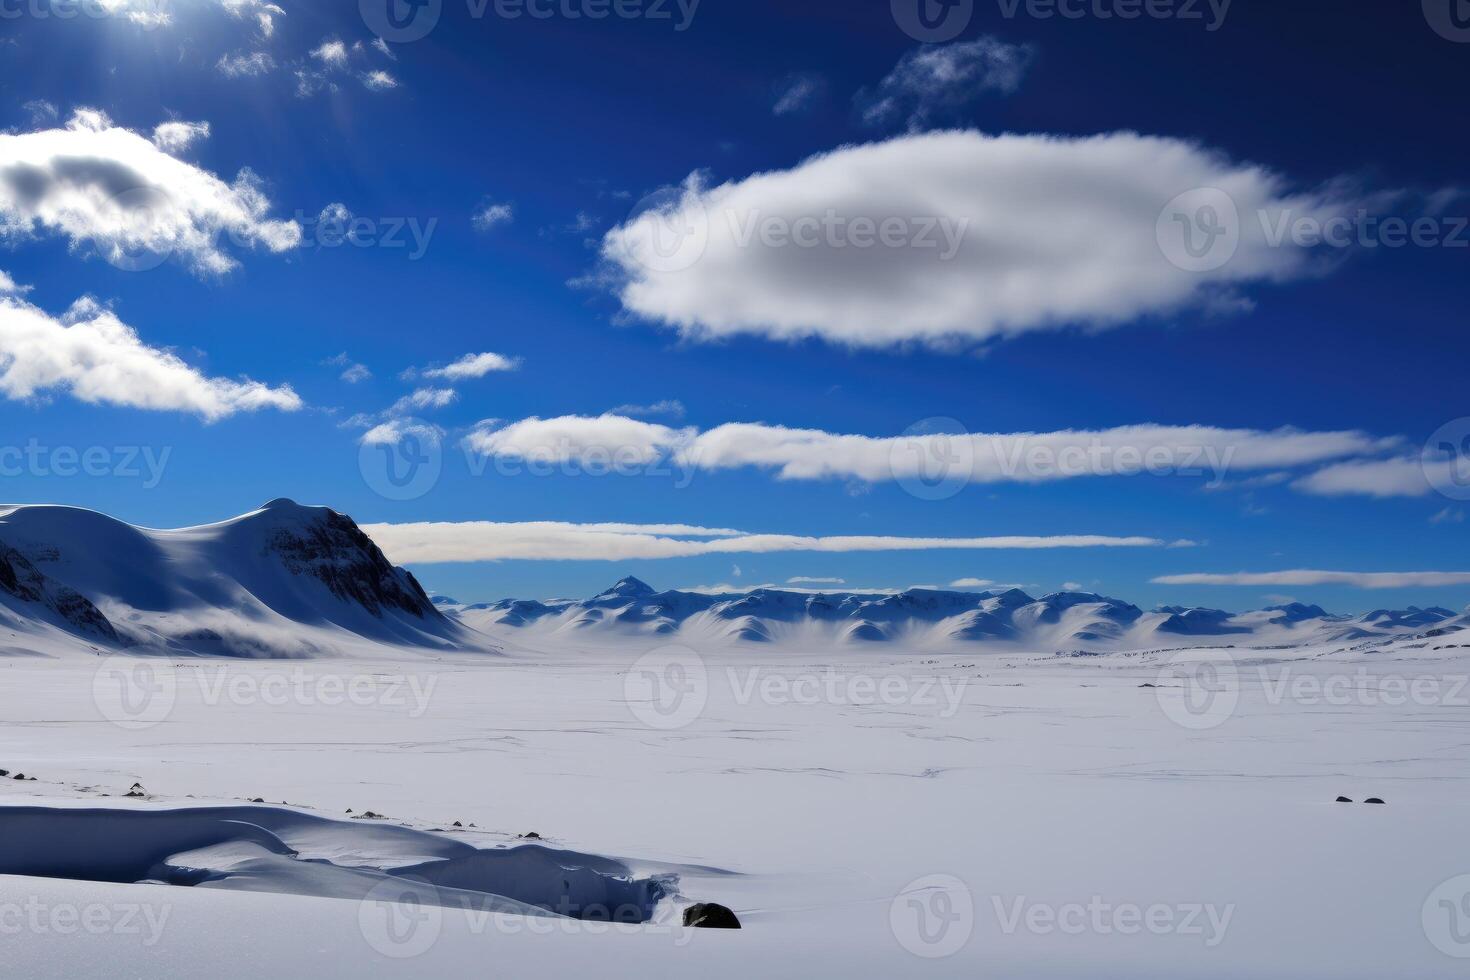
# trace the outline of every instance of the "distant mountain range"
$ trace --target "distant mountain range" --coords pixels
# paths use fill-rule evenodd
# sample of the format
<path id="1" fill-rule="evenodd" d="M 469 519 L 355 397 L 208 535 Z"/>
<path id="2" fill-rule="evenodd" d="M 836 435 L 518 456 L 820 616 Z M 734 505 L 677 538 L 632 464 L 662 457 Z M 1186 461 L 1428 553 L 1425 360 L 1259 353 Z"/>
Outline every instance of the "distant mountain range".
<path id="1" fill-rule="evenodd" d="M 580 635 L 680 639 L 695 643 L 748 643 L 791 642 L 815 645 L 900 643 L 923 649 L 978 643 L 1002 644 L 1019 649 L 1142 649 L 1210 643 L 1284 644 L 1343 643 L 1429 634 L 1444 635 L 1470 627 L 1470 616 L 1444 608 L 1381 609 L 1358 617 L 1333 615 L 1314 605 L 1292 603 L 1239 613 L 1200 607 L 1166 606 L 1147 611 L 1124 601 L 1086 592 L 1057 592 L 1035 598 L 1017 588 L 978 592 L 914 589 L 896 593 L 817 593 L 764 588 L 744 593 L 714 594 L 675 590 L 659 591 L 631 576 L 587 600 L 506 599 L 493 603 L 463 604 L 441 597 L 434 600 L 441 610 L 469 626 L 514 642 L 516 635 L 573 638 Z"/>
<path id="2" fill-rule="evenodd" d="M 153 530 L 133 526 L 93 511 L 67 506 L 37 505 L 0 508 L 0 654 L 46 654 L 80 646 L 100 652 L 120 651 L 272 658 L 340 653 L 363 644 L 395 644 L 444 649 L 483 644 L 483 640 L 436 608 L 410 572 L 393 566 L 351 519 L 326 507 L 307 507 L 279 498 L 250 513 L 217 524 L 176 530 Z"/>
<path id="3" fill-rule="evenodd" d="M 394 566 L 350 518 L 333 510 L 276 499 L 249 513 L 217 524 L 174 530 L 141 529 L 88 509 L 51 505 L 0 507 L 0 655 L 48 655 L 72 651 L 277 658 L 366 653 L 385 644 L 437 650 L 492 650 L 498 644 L 631 640 L 723 645 L 786 643 L 820 647 L 898 644 L 910 649 L 962 649 L 985 643 L 1015 650 L 1138 650 L 1202 644 L 1255 646 L 1366 642 L 1418 636 L 1430 641 L 1470 627 L 1470 616 L 1441 608 L 1380 609 L 1362 616 L 1335 616 L 1316 606 L 1294 603 L 1239 613 L 1199 607 L 1166 606 L 1147 611 L 1124 601 L 1086 592 L 1058 592 L 1035 598 L 1016 588 L 976 592 L 918 589 L 895 593 L 823 593 L 765 588 L 739 594 L 657 590 L 631 576 L 587 600 L 510 599 L 474 605 L 428 596 L 410 572 Z"/>

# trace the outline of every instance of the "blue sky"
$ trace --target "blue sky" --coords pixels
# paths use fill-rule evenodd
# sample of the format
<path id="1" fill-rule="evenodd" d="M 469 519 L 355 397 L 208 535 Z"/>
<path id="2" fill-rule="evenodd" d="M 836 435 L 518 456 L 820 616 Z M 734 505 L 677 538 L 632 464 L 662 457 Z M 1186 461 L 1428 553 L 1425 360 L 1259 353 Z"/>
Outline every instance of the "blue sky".
<path id="1" fill-rule="evenodd" d="M 976 1 L 957 35 L 926 47 L 903 30 L 889 3 L 667 3 L 641 17 L 569 18 L 596 0 L 561 0 L 548 18 L 511 18 L 446 0 L 426 37 L 380 45 L 358 5 L 271 5 L 251 0 L 111 0 L 71 18 L 45 0 L 0 2 L 1 269 L 15 286 L 0 313 L 0 410 L 11 449 L 40 448 L 3 473 L 8 501 L 77 503 L 152 527 L 211 522 L 283 495 L 349 512 L 433 588 L 464 598 L 590 594 L 629 572 L 663 587 L 834 579 L 862 588 L 979 580 L 1049 591 L 1070 583 L 1137 601 L 1247 607 L 1289 595 L 1345 612 L 1418 601 L 1462 606 L 1470 576 L 1368 590 L 1338 575 L 1250 585 L 1157 577 L 1248 572 L 1464 572 L 1465 499 L 1437 490 L 1431 434 L 1470 414 L 1452 373 L 1470 351 L 1462 323 L 1469 197 L 1462 195 L 1470 44 L 1417 6 L 1235 0 L 1219 18 L 1100 18 L 1118 3 L 1071 4 L 1078 17 L 1036 17 L 1037 5 Z M 1174 452 L 1198 442 L 1245 452 L 1212 490 L 1208 473 L 989 478 L 969 464 L 937 500 L 882 464 L 933 445 L 876 443 L 918 429 L 998 435 L 1079 432 L 1113 447 L 1141 424 L 1163 427 Z M 834 200 L 841 217 L 963 220 L 965 246 L 949 261 L 923 250 L 732 246 L 720 230 L 690 268 L 648 271 L 636 262 L 639 202 L 656 193 L 666 212 L 779 216 Z M 1220 272 L 1173 267 L 1154 220 L 1174 194 L 1221 183 L 1241 207 L 1242 245 Z M 1288 218 L 1362 214 L 1428 223 L 1437 244 L 1318 246 L 1261 242 L 1257 211 Z M 176 205 L 163 262 L 120 260 L 106 174 L 127 151 L 125 172 Z M 521 523 L 673 525 L 779 535 L 884 539 L 811 551 L 772 541 L 681 557 L 636 557 L 734 536 L 647 528 L 626 548 L 585 527 L 526 528 Z M 383 495 L 379 470 L 405 431 L 439 458 L 439 475 L 404 500 Z M 892 540 L 1075 536 L 1150 539 L 1124 546 L 894 548 Z M 144 364 L 122 380 L 107 372 L 109 317 L 134 329 Z M 640 457 L 634 473 L 589 475 L 587 440 Z M 355 245 L 317 231 L 323 211 L 361 220 Z M 65 475 L 67 448 L 106 450 L 96 474 Z M 559 460 L 550 475 L 528 474 L 521 455 L 542 445 Z M 468 355 L 498 353 L 502 370 L 441 372 Z M 209 125 L 159 135 L 169 121 Z"/>

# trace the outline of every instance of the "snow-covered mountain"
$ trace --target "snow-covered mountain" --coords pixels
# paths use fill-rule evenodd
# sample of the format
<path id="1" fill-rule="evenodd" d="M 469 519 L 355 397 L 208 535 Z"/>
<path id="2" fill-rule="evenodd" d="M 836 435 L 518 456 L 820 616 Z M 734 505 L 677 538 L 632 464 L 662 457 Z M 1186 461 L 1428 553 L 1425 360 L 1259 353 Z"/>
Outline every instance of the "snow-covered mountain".
<path id="1" fill-rule="evenodd" d="M 773 589 L 727 594 L 657 590 L 631 576 L 588 600 L 507 599 L 492 603 L 464 604 L 440 598 L 440 608 L 471 627 L 514 641 L 516 635 L 573 638 L 580 634 L 725 643 L 788 641 L 813 645 L 900 642 L 911 647 L 933 649 L 976 643 L 990 643 L 1035 650 L 1152 649 L 1200 644 L 1283 645 L 1320 642 L 1345 642 L 1410 636 L 1436 631 L 1438 636 L 1470 627 L 1470 617 L 1441 608 L 1374 611 L 1361 617 L 1333 616 L 1319 607 L 1295 603 L 1241 613 L 1199 607 L 1163 606 L 1147 612 L 1125 601 L 1085 592 L 1058 592 L 1034 598 L 1018 588 L 978 592 L 914 589 L 896 593 L 818 593 Z"/>
<path id="2" fill-rule="evenodd" d="M 49 652 L 55 645 L 148 653 L 191 653 L 268 658 L 332 654 L 366 642 L 447 648 L 482 645 L 471 630 L 440 613 L 410 573 L 392 565 L 350 518 L 325 507 L 307 507 L 279 498 L 250 513 L 217 524 L 173 530 L 139 528 L 93 511 L 67 506 L 41 505 L 0 507 L 0 652 Z"/>

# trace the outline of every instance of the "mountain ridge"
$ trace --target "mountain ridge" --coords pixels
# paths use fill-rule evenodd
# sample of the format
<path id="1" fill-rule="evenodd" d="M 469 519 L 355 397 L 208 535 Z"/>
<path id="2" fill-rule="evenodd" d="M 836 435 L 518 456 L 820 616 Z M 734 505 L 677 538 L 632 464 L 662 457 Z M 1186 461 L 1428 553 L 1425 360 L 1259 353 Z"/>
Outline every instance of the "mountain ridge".
<path id="1" fill-rule="evenodd" d="M 814 592 L 764 587 L 742 592 L 659 591 L 635 578 L 625 577 L 612 587 L 585 600 L 502 599 L 494 602 L 466 604 L 445 600 L 438 607 L 477 630 L 508 635 L 589 633 L 636 638 L 682 638 L 699 642 L 765 643 L 780 639 L 858 645 L 899 641 L 923 648 L 982 643 L 1062 649 L 1084 645 L 1115 649 L 1146 648 L 1165 642 L 1192 644 L 1232 642 L 1243 636 L 1267 643 L 1343 642 L 1411 636 L 1433 629 L 1444 635 L 1470 626 L 1470 616 L 1439 607 L 1376 610 L 1363 616 L 1334 615 L 1313 604 L 1289 603 L 1235 613 L 1213 608 L 1168 605 L 1146 610 L 1126 601 L 1091 592 L 1061 591 L 1034 597 L 1017 587 L 976 591 L 916 588 L 895 592 Z"/>

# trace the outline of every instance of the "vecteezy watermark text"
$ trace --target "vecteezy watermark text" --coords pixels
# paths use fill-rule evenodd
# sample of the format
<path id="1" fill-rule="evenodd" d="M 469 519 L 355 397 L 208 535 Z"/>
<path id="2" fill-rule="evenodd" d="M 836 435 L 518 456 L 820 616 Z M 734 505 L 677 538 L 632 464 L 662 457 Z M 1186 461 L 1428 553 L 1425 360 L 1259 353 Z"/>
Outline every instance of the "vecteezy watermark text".
<path id="1" fill-rule="evenodd" d="M 186 691 L 191 702 L 213 708 L 221 705 L 278 707 L 291 706 L 380 708 L 403 712 L 415 720 L 427 713 L 439 676 L 376 672 L 344 673 L 305 667 L 250 669 L 233 665 L 179 667 L 159 658 L 118 656 L 106 657 L 92 676 L 92 699 L 102 717 L 123 728 L 133 730 L 148 728 L 167 720 Z"/>
<path id="2" fill-rule="evenodd" d="M 73 936 L 78 935 L 107 936 L 139 936 L 144 947 L 152 947 L 160 940 L 171 911 L 171 905 L 127 902 L 106 903 L 102 902 L 78 903 L 54 902 L 32 895 L 22 900 L 14 899 L 0 900 L 0 936 L 33 935 Z"/>
<path id="3" fill-rule="evenodd" d="M 507 21 L 546 21 L 555 19 L 576 21 L 633 20 L 670 24 L 675 32 L 684 32 L 692 26 L 701 0 L 464 0 L 469 19 L 480 21 L 488 16 Z M 434 30 L 444 12 L 446 0 L 359 0 L 359 12 L 366 26 L 383 41 L 401 44 L 421 40 Z"/>
<path id="4" fill-rule="evenodd" d="M 878 706 L 911 707 L 934 711 L 939 718 L 952 718 L 962 707 L 970 677 L 929 674 L 846 672 L 829 667 L 819 671 L 779 670 L 762 666 L 743 668 L 727 667 L 721 672 L 711 672 L 702 657 L 687 647 L 671 643 L 643 655 L 623 674 L 624 698 L 634 716 L 651 728 L 668 730 L 686 727 L 702 715 L 711 699 L 713 683 L 722 680 L 731 702 L 742 707 L 757 702 L 775 707 L 825 705 L 863 707 Z"/>
<path id="5" fill-rule="evenodd" d="M 144 489 L 155 489 L 160 483 L 172 452 L 172 447 L 132 446 L 49 446 L 32 437 L 23 445 L 0 445 L 0 478 L 37 477 L 41 478 L 108 477 L 122 479 L 141 479 Z"/>
<path id="6" fill-rule="evenodd" d="M 1102 21 L 1151 19 L 1201 23 L 1207 32 L 1217 32 L 1224 24 L 1233 0 L 996 0 L 1002 16 L 1009 21 L 1021 16 L 1041 20 L 1056 18 L 1071 20 L 1093 19 Z"/>
<path id="7" fill-rule="evenodd" d="M 409 261 L 417 261 L 425 254 L 438 223 L 437 216 L 423 221 L 414 216 L 372 217 L 357 215 L 339 206 L 328 208 L 313 216 L 299 210 L 293 216 L 302 230 L 302 247 L 315 250 L 349 247 L 361 249 L 380 248 L 392 250 L 403 249 Z"/>
<path id="8" fill-rule="evenodd" d="M 1052 903 L 1032 901 L 1025 896 L 1004 897 L 996 895 L 991 897 L 991 903 L 1002 933 L 1010 935 L 1023 931 L 1036 935 L 1129 935 L 1147 934 L 1157 936 L 1174 935 L 1200 938 L 1205 948 L 1213 948 L 1223 942 L 1235 911 L 1234 903 L 1221 906 L 1211 903 L 1155 903 L 1109 902 L 1099 895 L 1093 895 L 1085 902 Z"/>

